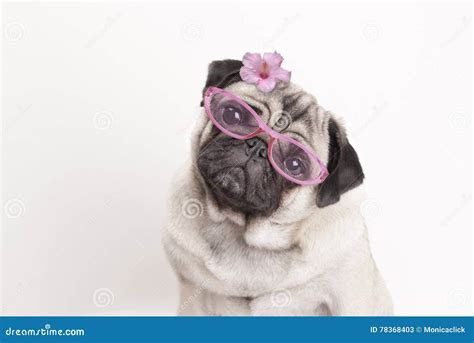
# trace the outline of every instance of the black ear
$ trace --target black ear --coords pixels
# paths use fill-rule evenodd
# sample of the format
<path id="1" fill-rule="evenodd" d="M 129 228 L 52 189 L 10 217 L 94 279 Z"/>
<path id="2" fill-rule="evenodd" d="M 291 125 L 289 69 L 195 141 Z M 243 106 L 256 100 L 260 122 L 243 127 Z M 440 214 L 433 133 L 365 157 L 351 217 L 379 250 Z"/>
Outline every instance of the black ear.
<path id="1" fill-rule="evenodd" d="M 243 66 L 242 62 L 238 60 L 227 59 L 223 60 L 215 61 L 211 62 L 208 68 L 208 73 L 206 82 L 205 86 L 203 90 L 203 96 L 206 89 L 212 86 L 221 88 L 225 88 L 231 84 L 242 80 L 239 73 L 242 66 Z M 201 102 L 201 106 L 203 106 L 203 102 Z"/>
<path id="2" fill-rule="evenodd" d="M 330 119 L 328 125 L 328 131 L 330 139 L 328 166 L 329 175 L 323 183 L 319 187 L 316 200 L 317 206 L 321 208 L 338 202 L 342 194 L 356 187 L 362 183 L 364 178 L 363 171 L 356 152 L 347 139 L 344 130 L 339 127 L 335 120 Z"/>

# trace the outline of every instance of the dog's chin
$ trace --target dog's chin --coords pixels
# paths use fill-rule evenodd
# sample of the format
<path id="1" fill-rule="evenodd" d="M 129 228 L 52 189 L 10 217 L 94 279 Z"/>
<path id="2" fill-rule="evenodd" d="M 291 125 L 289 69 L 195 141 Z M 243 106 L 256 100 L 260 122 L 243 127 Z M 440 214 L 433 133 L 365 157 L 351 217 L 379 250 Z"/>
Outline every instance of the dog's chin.
<path id="1" fill-rule="evenodd" d="M 216 142 L 211 146 L 207 146 L 201 149 L 197 163 L 198 169 L 215 201 L 219 207 L 229 208 L 233 211 L 247 215 L 266 216 L 278 209 L 282 191 L 282 183 L 269 164 L 268 159 L 256 159 L 245 155 L 245 149 L 244 142 L 234 140 L 228 145 L 226 140 L 223 145 Z"/>

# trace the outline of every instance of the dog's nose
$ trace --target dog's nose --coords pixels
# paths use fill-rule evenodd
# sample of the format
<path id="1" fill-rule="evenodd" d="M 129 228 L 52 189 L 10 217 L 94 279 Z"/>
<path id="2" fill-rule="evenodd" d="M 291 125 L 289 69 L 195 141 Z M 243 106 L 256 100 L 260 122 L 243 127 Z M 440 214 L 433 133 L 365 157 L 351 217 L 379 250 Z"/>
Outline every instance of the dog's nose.
<path id="1" fill-rule="evenodd" d="M 257 137 L 255 137 L 250 139 L 246 140 L 247 148 L 246 152 L 247 156 L 251 156 L 263 158 L 267 158 L 267 143 L 261 139 Z"/>

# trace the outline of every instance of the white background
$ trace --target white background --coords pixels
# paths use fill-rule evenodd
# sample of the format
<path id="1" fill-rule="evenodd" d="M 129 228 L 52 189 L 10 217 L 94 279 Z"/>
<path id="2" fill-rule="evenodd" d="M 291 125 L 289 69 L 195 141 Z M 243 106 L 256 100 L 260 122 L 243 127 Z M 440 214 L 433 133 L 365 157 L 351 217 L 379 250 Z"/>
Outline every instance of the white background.
<path id="1" fill-rule="evenodd" d="M 214 59 L 239 58 L 246 52 L 280 51 L 285 58 L 283 67 L 293 71 L 293 81 L 314 94 L 322 105 L 345 119 L 350 137 L 364 167 L 369 200 L 364 204 L 374 256 L 393 296 L 396 315 L 472 315 L 471 124 L 471 59 L 471 10 L 469 5 L 437 4 L 349 4 L 235 3 L 223 4 L 99 4 L 5 4 L 3 9 L 2 66 L 3 105 L 2 277 L 3 315 L 173 315 L 177 306 L 177 283 L 159 242 L 170 179 L 188 157 L 190 130 L 197 116 L 208 63 Z"/>

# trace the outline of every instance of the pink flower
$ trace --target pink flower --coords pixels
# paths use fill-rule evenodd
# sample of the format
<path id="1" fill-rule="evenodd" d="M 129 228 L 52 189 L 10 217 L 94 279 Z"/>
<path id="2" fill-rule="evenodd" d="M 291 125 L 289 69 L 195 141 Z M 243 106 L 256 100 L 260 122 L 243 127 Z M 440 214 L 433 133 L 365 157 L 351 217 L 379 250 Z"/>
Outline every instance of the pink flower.
<path id="1" fill-rule="evenodd" d="M 283 58 L 279 53 L 275 52 L 273 53 L 264 53 L 263 57 L 257 53 L 246 53 L 243 57 L 242 61 L 244 66 L 240 69 L 240 75 L 243 81 L 254 84 L 262 91 L 266 93 L 272 91 L 278 80 L 289 82 L 291 77 L 291 72 L 288 71 L 280 67 L 283 60 Z"/>

